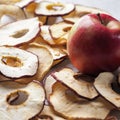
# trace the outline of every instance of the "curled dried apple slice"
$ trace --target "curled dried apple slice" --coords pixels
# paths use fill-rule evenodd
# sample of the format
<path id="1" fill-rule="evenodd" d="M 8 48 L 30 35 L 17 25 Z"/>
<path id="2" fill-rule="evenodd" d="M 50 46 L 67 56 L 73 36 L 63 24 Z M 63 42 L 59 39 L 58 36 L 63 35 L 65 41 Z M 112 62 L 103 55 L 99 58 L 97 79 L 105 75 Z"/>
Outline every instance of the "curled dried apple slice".
<path id="1" fill-rule="evenodd" d="M 34 81 L 27 85 L 20 84 L 13 82 L 6 82 L 8 83 L 4 82 L 0 84 L 0 92 L 1 96 L 0 105 L 0 119 L 3 120 L 16 120 L 20 118 L 22 120 L 27 120 L 33 117 L 40 112 L 43 108 L 45 97 L 45 93 L 43 88 L 41 84 L 36 82 L 37 81 Z"/>
<path id="2" fill-rule="evenodd" d="M 120 108 L 120 94 L 119 94 L 112 89 L 112 84 L 115 80 L 116 78 L 112 73 L 108 72 L 103 72 L 102 74 L 101 72 L 95 80 L 94 85 L 97 91 L 107 100 L 113 104 L 117 107 Z"/>
<path id="3" fill-rule="evenodd" d="M 38 60 L 37 56 L 29 52 L 25 51 L 24 50 L 12 47 L 0 47 L 0 71 L 4 76 L 12 78 L 19 78 L 25 76 L 34 76 L 32 75 L 36 74 L 38 66 Z"/>
<path id="4" fill-rule="evenodd" d="M 76 6 L 75 4 L 75 10 L 69 14 L 64 16 L 63 17 L 64 20 L 69 22 L 74 23 L 79 20 L 79 18 L 87 14 L 94 13 L 108 13 L 103 10 L 97 8 L 85 6 L 77 4 Z"/>
<path id="5" fill-rule="evenodd" d="M 93 99 L 98 96 L 98 94 L 96 90 L 95 90 L 92 82 L 83 81 L 85 80 L 78 78 L 77 80 L 74 76 L 75 74 L 73 70 L 69 68 L 63 68 L 63 69 L 59 71 L 52 74 L 53 77 L 57 80 L 61 82 L 65 85 L 67 86 L 72 90 L 79 95 L 88 99 Z"/>
<path id="6" fill-rule="evenodd" d="M 12 46 L 16 46 L 21 44 L 30 42 L 31 41 L 36 37 L 40 30 L 40 23 L 38 19 L 39 18 L 30 18 L 32 19 L 27 19 L 14 22 L 4 26 L 0 28 L 0 45 L 3 46 L 1 45 Z"/>
<path id="7" fill-rule="evenodd" d="M 67 14 L 74 10 L 75 6 L 74 8 L 74 4 L 70 3 L 64 4 L 66 3 L 54 2 L 46 1 L 42 1 L 40 2 L 39 2 L 36 8 L 35 13 L 38 15 L 53 16 L 58 16 Z"/>
<path id="8" fill-rule="evenodd" d="M 0 18 L 4 15 L 8 15 L 16 19 L 17 20 L 25 19 L 25 15 L 22 9 L 17 6 L 11 5 L 0 4 Z"/>
<path id="9" fill-rule="evenodd" d="M 61 23 L 57 23 L 50 26 L 49 28 L 51 35 L 53 38 L 53 39 L 57 39 L 64 35 L 68 32 L 69 32 L 73 25 L 74 24 L 72 24 L 65 22 L 59 22 Z"/>
<path id="10" fill-rule="evenodd" d="M 65 117 L 67 118 L 65 119 L 89 119 L 94 120 L 101 119 L 103 120 L 109 112 L 110 110 L 114 108 L 111 104 L 101 97 L 99 97 L 91 101 L 79 97 L 74 93 L 73 92 L 74 96 L 74 97 L 72 96 L 71 98 L 71 94 L 68 93 L 68 88 L 62 84 L 58 82 L 57 82 L 53 85 L 52 90 L 53 88 L 52 93 L 50 96 L 50 98 L 49 100 L 51 104 L 52 105 L 54 110 L 61 115 Z"/>

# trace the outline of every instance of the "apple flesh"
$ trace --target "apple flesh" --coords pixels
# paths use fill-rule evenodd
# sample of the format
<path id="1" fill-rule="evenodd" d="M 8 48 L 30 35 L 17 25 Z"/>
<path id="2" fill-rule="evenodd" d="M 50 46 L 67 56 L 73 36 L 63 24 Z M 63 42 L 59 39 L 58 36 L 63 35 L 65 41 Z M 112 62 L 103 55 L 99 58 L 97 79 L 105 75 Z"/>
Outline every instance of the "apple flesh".
<path id="1" fill-rule="evenodd" d="M 88 14 L 79 19 L 79 21 L 73 25 L 73 26 L 70 32 L 69 37 L 67 44 L 67 48 L 69 57 L 73 65 L 79 70 L 84 73 L 91 74 L 97 74 L 102 71 L 113 71 L 119 67 L 120 63 L 120 22 L 111 16 L 106 14 Z"/>

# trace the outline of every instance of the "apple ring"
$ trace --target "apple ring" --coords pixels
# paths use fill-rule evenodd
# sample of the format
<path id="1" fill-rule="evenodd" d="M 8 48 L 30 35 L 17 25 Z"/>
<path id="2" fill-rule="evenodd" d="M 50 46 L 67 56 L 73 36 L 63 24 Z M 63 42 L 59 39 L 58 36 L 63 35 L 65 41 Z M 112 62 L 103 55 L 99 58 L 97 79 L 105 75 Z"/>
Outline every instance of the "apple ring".
<path id="1" fill-rule="evenodd" d="M 45 97 L 45 93 L 43 88 L 41 84 L 36 82 L 37 81 L 34 81 L 26 85 L 15 83 L 17 82 L 6 82 L 8 83 L 4 82 L 0 84 L 0 94 L 2 95 L 0 101 L 0 119 L 3 120 L 27 120 L 33 117 L 37 114 L 40 113 L 43 108 Z"/>
<path id="2" fill-rule="evenodd" d="M 37 17 L 35 18 L 34 18 L 22 20 L 17 21 L 9 24 L 2 27 L 1 26 L 0 33 L 0 46 L 6 45 L 7 46 L 15 46 L 25 43 L 27 43 L 33 40 L 38 34 L 40 30 L 40 23 Z"/>
<path id="3" fill-rule="evenodd" d="M 12 47 L 0 47 L 0 71 L 4 76 L 12 78 L 19 78 L 25 76 L 34 76 L 32 75 L 36 74 L 38 67 L 38 57 L 35 55 L 31 53 L 24 50 Z"/>
<path id="4" fill-rule="evenodd" d="M 74 8 L 74 4 L 68 3 L 66 4 L 58 2 L 43 1 L 41 2 L 39 2 L 35 10 L 35 13 L 38 15 L 53 16 L 65 15 L 70 13 L 70 12 L 74 10 L 75 6 Z"/>
<path id="5" fill-rule="evenodd" d="M 20 7 L 12 5 L 10 5 L 0 4 L 0 18 L 4 15 L 8 15 L 12 17 L 17 20 L 25 19 L 25 15 L 23 11 Z"/>

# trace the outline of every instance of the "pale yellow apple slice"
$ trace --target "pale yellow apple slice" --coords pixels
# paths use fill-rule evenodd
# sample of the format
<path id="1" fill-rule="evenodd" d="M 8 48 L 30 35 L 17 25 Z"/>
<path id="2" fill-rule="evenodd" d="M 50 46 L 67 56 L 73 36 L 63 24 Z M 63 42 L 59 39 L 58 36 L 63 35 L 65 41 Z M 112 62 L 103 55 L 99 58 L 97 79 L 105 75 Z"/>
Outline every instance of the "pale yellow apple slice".
<path id="1" fill-rule="evenodd" d="M 66 34 L 68 32 L 69 32 L 73 25 L 74 24 L 72 24 L 65 22 L 61 22 L 54 24 L 49 27 L 50 32 L 52 37 L 54 38 L 52 39 L 58 39 L 62 36 Z"/>
<path id="2" fill-rule="evenodd" d="M 78 21 L 80 17 L 84 16 L 84 15 L 92 13 L 97 13 L 95 14 L 100 13 L 107 13 L 107 14 L 109 13 L 105 11 L 97 8 L 85 6 L 77 4 L 76 6 L 75 4 L 75 10 L 69 14 L 64 16 L 63 17 L 64 20 L 69 22 L 74 23 Z"/>
<path id="3" fill-rule="evenodd" d="M 52 76 L 57 80 L 61 82 L 65 85 L 69 87 L 71 89 L 76 93 L 79 95 L 88 99 L 93 99 L 98 96 L 98 94 L 96 90 L 95 90 L 92 82 L 88 82 L 83 80 L 84 79 L 79 78 L 77 79 L 74 77 L 75 73 L 72 69 L 68 68 L 64 68 L 61 70 L 53 73 Z"/>
<path id="4" fill-rule="evenodd" d="M 0 71 L 4 76 L 12 78 L 19 78 L 25 76 L 34 76 L 32 75 L 36 74 L 38 66 L 38 60 L 37 56 L 29 52 L 25 51 L 24 50 L 12 47 L 0 47 Z"/>
<path id="5" fill-rule="evenodd" d="M 91 101 L 90 101 L 86 99 L 81 98 L 77 96 L 73 93 L 74 94 L 74 98 L 73 95 L 71 98 L 71 94 L 68 93 L 68 88 L 64 86 L 60 83 L 58 82 L 54 84 L 52 88 L 53 89 L 49 101 L 53 107 L 54 110 L 59 114 L 63 116 L 67 119 L 82 119 L 82 120 L 84 119 L 89 120 L 87 119 L 92 120 L 103 120 L 109 112 L 110 110 L 114 108 L 111 104 L 101 97 L 99 97 Z"/>
<path id="6" fill-rule="evenodd" d="M 12 17 L 17 20 L 21 20 L 26 18 L 24 13 L 22 9 L 17 6 L 11 5 L 0 4 L 0 18 L 4 15 L 8 15 Z"/>
<path id="7" fill-rule="evenodd" d="M 113 104 L 117 107 L 120 108 L 120 94 L 119 94 L 112 89 L 112 84 L 116 79 L 116 77 L 112 74 L 114 73 L 107 72 L 103 72 L 102 74 L 101 72 L 95 80 L 94 85 L 97 91 L 107 100 Z"/>
<path id="8" fill-rule="evenodd" d="M 74 8 L 74 4 L 70 3 L 64 4 L 66 3 L 56 2 L 44 1 L 40 1 L 42 2 L 39 2 L 35 11 L 36 14 L 38 15 L 53 16 L 58 16 L 67 14 L 74 10 L 75 6 Z"/>
<path id="9" fill-rule="evenodd" d="M 39 18 L 30 18 L 32 19 L 27 19 L 14 22 L 4 26 L 0 28 L 0 46 L 4 45 L 9 46 L 16 46 L 21 44 L 30 42 L 31 41 L 36 37 L 40 30 L 40 23 L 38 19 Z"/>
<path id="10" fill-rule="evenodd" d="M 4 82 L 0 84 L 0 92 L 1 96 L 0 103 L 0 119 L 3 120 L 19 120 L 17 119 L 23 120 L 27 120 L 33 117 L 39 113 L 43 108 L 45 97 L 45 93 L 43 88 L 41 84 L 36 82 L 37 81 L 34 81 L 27 85 L 20 84 L 13 82 Z"/>
<path id="11" fill-rule="evenodd" d="M 43 119 L 48 120 L 67 120 L 63 118 L 55 113 L 55 111 L 51 108 L 53 107 L 45 105 L 44 108 L 40 114 L 41 115 L 37 115 L 40 116 L 38 118 L 42 119 L 40 120 L 45 120 Z"/>

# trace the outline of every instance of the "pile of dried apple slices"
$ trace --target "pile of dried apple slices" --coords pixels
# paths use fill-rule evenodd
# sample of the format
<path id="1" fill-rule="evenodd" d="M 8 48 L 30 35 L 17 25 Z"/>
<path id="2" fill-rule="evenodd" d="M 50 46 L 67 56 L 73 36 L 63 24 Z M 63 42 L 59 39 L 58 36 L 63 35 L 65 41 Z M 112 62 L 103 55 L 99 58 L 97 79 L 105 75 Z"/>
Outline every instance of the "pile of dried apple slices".
<path id="1" fill-rule="evenodd" d="M 120 97 L 118 93 L 120 91 L 115 87 L 120 81 L 117 76 L 112 73 L 102 73 L 97 77 L 85 75 L 80 73 L 76 72 L 76 70 L 69 61 L 66 46 L 68 38 L 69 32 L 74 24 L 78 19 L 84 15 L 91 13 L 108 13 L 103 10 L 75 4 L 71 3 L 65 3 L 48 1 L 34 0 L 1 0 L 0 3 L 0 91 L 1 95 L 0 102 L 0 120 L 39 120 L 43 119 L 45 120 L 49 119 L 60 120 L 74 120 L 78 119 L 93 120 L 102 120 L 106 118 L 111 110 L 116 109 L 119 111 L 120 104 L 119 103 Z M 113 84 L 116 80 L 116 82 L 113 86 Z"/>

